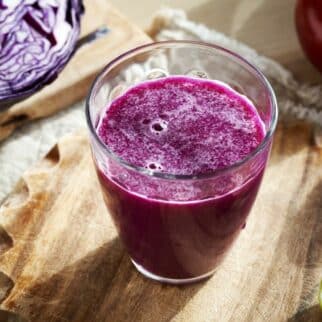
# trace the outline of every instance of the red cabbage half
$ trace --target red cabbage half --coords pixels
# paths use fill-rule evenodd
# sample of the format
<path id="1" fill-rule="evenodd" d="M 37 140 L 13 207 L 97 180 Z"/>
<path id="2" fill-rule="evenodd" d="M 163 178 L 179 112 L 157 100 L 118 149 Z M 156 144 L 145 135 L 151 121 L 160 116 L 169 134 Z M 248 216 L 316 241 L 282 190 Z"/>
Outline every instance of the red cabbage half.
<path id="1" fill-rule="evenodd" d="M 0 0 L 0 110 L 9 106 L 31 95 L 47 84 L 53 81 L 71 57 L 75 50 L 76 43 L 78 39 L 80 31 L 80 17 L 83 12 L 82 0 Z"/>

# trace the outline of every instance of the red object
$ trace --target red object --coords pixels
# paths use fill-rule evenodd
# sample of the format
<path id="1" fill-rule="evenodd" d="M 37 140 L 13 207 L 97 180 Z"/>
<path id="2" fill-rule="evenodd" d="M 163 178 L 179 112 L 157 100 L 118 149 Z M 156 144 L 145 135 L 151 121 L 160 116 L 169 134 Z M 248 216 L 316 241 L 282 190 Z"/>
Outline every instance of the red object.
<path id="1" fill-rule="evenodd" d="M 298 0 L 297 2 L 295 16 L 296 26 L 299 39 L 303 49 L 307 56 L 314 65 L 322 72 L 322 0 Z"/>

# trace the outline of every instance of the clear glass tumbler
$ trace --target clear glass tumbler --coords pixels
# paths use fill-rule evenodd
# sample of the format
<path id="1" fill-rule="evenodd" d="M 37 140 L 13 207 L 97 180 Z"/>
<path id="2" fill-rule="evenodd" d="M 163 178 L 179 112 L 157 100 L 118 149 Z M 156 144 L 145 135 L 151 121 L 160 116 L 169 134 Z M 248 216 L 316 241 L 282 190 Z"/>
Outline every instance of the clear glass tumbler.
<path id="1" fill-rule="evenodd" d="M 274 93 L 269 83 L 260 71 L 237 54 L 218 46 L 202 43 L 186 41 L 168 41 L 145 45 L 126 52 L 109 63 L 95 80 L 88 96 L 86 106 L 86 113 L 93 157 L 106 205 L 122 240 L 135 266 L 143 275 L 159 281 L 176 284 L 194 282 L 210 276 L 225 256 L 244 226 L 249 213 L 257 194 L 271 148 L 272 138 L 277 122 L 277 105 Z M 138 83 L 169 75 L 186 75 L 223 81 L 250 99 L 256 107 L 266 129 L 265 138 L 257 148 L 242 160 L 228 167 L 214 171 L 210 174 L 197 176 L 181 175 L 174 175 L 138 167 L 125 161 L 116 155 L 101 140 L 97 133 L 97 127 L 111 102 L 128 88 Z M 176 197 L 169 200 L 169 191 L 173 191 Z"/>

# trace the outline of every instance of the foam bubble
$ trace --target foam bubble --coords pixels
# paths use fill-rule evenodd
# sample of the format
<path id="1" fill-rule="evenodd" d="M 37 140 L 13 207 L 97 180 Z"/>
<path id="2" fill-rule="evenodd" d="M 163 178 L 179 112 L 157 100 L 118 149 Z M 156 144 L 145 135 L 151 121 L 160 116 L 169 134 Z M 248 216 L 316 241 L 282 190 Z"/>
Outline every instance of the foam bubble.
<path id="1" fill-rule="evenodd" d="M 147 162 L 145 167 L 150 170 L 155 171 L 161 171 L 163 168 L 161 164 L 159 162 L 155 161 L 151 161 Z"/>
<path id="2" fill-rule="evenodd" d="M 160 119 L 156 119 L 151 122 L 150 131 L 158 135 L 162 133 L 163 132 L 167 131 L 168 123 L 167 121 Z"/>

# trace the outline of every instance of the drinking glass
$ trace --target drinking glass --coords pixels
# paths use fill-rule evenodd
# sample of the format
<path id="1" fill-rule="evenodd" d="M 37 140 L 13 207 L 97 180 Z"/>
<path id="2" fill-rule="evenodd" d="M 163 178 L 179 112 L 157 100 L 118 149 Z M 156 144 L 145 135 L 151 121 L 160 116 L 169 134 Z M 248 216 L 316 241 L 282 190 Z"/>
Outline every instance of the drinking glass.
<path id="1" fill-rule="evenodd" d="M 244 227 L 258 191 L 268 158 L 277 121 L 277 105 L 274 93 L 268 81 L 258 69 L 237 54 L 221 47 L 204 43 L 187 41 L 167 41 L 145 45 L 126 52 L 107 64 L 94 82 L 87 98 L 86 113 L 93 158 L 106 205 L 121 238 L 135 267 L 145 276 L 159 281 L 176 284 L 194 282 L 210 276 L 222 261 Z M 112 101 L 121 95 L 130 87 L 145 81 L 174 75 L 181 75 L 225 82 L 241 94 L 246 96 L 253 102 L 265 127 L 265 137 L 258 147 L 241 160 L 227 167 L 215 170 L 205 175 L 175 175 L 152 169 L 138 167 L 119 157 L 100 139 L 97 130 L 100 123 Z"/>

